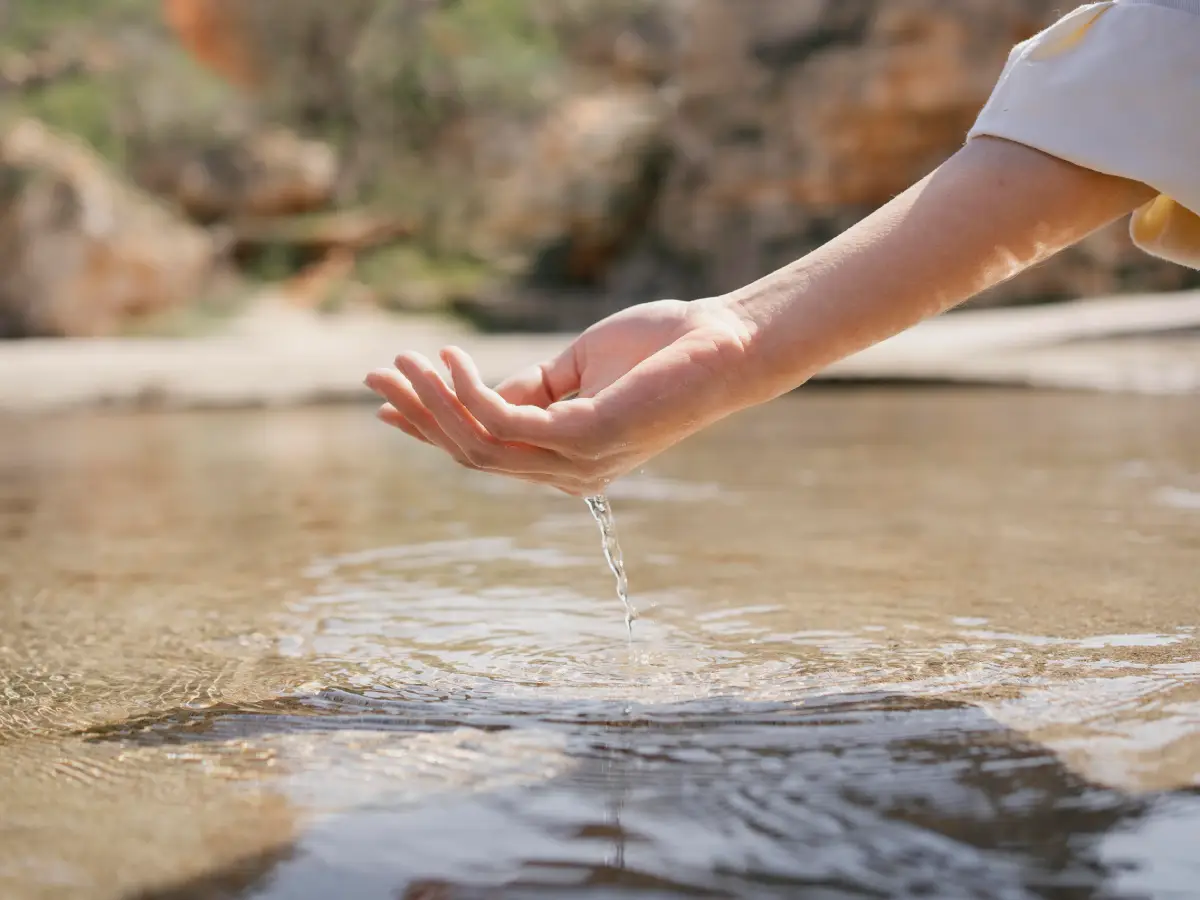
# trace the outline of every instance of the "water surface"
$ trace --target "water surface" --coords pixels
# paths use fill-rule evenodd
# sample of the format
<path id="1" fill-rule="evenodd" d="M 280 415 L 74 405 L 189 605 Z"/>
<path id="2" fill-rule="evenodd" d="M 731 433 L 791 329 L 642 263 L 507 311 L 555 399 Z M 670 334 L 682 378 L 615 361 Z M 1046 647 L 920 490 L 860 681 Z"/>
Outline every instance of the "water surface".
<path id="1" fill-rule="evenodd" d="M 724 423 L 611 490 L 639 618 L 631 646 L 591 516 L 580 501 L 461 470 L 378 426 L 363 409 L 205 414 L 94 414 L 3 421 L 0 481 L 0 898 L 396 898 L 1192 897 L 1200 880 L 1200 657 L 1197 646 L 1200 424 L 1193 401 L 979 392 L 808 391 Z"/>

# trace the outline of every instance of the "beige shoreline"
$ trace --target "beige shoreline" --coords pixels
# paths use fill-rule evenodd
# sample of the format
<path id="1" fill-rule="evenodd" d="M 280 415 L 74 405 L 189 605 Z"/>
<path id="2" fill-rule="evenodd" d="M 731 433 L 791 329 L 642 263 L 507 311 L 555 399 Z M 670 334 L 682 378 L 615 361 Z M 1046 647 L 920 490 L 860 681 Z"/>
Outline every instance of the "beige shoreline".
<path id="1" fill-rule="evenodd" d="M 267 302 L 216 337 L 172 339 L 31 340 L 0 344 L 0 412 L 33 412 L 98 405 L 182 408 L 296 405 L 371 399 L 360 380 L 370 368 L 388 364 L 397 351 L 411 348 L 432 356 L 447 343 L 459 344 L 476 357 L 486 378 L 495 381 L 517 368 L 545 358 L 569 340 L 563 335 L 483 335 L 446 319 L 350 314 L 324 318 Z M 832 367 L 822 379 L 1009 385 L 1053 389 L 1160 394 L 1200 393 L 1200 291 L 1179 294 L 1126 297 L 1041 307 L 967 311 L 936 319 Z"/>

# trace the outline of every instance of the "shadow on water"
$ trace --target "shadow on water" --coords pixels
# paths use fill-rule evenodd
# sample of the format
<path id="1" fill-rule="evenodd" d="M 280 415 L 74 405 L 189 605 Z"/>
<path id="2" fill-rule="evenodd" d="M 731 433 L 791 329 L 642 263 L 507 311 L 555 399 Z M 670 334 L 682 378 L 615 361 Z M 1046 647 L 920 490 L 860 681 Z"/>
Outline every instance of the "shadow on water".
<path id="1" fill-rule="evenodd" d="M 224 900 L 251 896 L 268 880 L 275 869 L 293 857 L 295 850 L 294 845 L 287 844 L 237 860 L 226 867 L 180 883 L 129 894 L 128 900 Z"/>
<path id="2" fill-rule="evenodd" d="M 338 884 L 338 896 L 442 900 L 537 897 L 1045 897 L 1078 898 L 1125 896 L 1112 888 L 1121 866 L 1103 857 L 1098 844 L 1110 834 L 1140 827 L 1166 795 L 1135 796 L 1085 781 L 1047 749 L 1004 727 L 972 704 L 885 694 L 825 697 L 780 704 L 711 700 L 636 709 L 613 703 L 472 703 L 471 699 L 399 699 L 330 690 L 251 705 L 174 710 L 80 733 L 84 739 L 141 746 L 227 744 L 285 734 L 386 733 L 396 754 L 413 734 L 463 732 L 485 758 L 494 736 L 523 730 L 556 736 L 564 763 L 520 784 L 446 787 L 423 796 L 389 796 L 385 784 L 370 804 L 315 826 L 313 836 L 193 881 L 136 894 L 130 900 L 319 897 Z"/>

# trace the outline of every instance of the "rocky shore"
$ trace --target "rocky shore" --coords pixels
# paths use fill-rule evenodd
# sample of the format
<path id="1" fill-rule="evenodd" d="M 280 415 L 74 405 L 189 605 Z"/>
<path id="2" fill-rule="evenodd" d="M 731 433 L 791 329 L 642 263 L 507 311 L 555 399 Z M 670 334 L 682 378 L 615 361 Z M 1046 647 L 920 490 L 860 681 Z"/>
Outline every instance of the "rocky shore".
<path id="1" fill-rule="evenodd" d="M 800 256 L 875 208 L 955 152 L 1012 47 L 1054 18 L 1045 0 L 484 0 L 470 3 L 377 0 L 99 0 L 91 6 L 11 0 L 0 45 L 0 336 L 87 337 L 195 332 L 194 321 L 228 318 L 265 290 L 303 309 L 445 313 L 490 331 L 573 331 L 634 300 L 712 295 L 736 287 Z M 975 301 L 975 306 L 1007 306 L 1133 292 L 1200 288 L 1197 274 L 1136 252 L 1120 223 Z"/>

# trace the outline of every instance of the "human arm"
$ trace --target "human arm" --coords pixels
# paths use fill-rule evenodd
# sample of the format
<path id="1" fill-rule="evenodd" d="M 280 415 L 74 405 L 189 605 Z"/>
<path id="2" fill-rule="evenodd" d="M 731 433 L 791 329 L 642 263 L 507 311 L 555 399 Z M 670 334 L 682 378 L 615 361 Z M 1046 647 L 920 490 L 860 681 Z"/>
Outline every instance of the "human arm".
<path id="1" fill-rule="evenodd" d="M 1155 192 L 1141 184 L 1083 168 L 1014 142 L 983 137 L 972 140 L 935 172 L 826 245 L 793 264 L 729 295 L 686 303 L 667 301 L 627 309 L 589 329 L 557 358 L 492 390 L 484 385 L 467 356 L 453 349 L 443 355 L 454 381 L 452 390 L 427 360 L 410 353 L 397 357 L 397 369 L 372 373 L 367 383 L 387 401 L 380 414 L 385 421 L 441 447 L 467 466 L 549 484 L 574 495 L 599 494 L 610 481 L 713 422 L 795 388 L 832 363 L 956 305 L 1057 252 L 1151 199 Z"/>
<path id="2" fill-rule="evenodd" d="M 799 261 L 723 298 L 753 332 L 745 364 L 756 397 L 767 399 L 799 385 L 829 365 L 949 309 L 1035 265 L 1152 199 L 1155 192 L 1141 183 L 1105 175 L 1006 140 L 983 137 L 972 140 L 941 167 L 852 228 Z"/>

